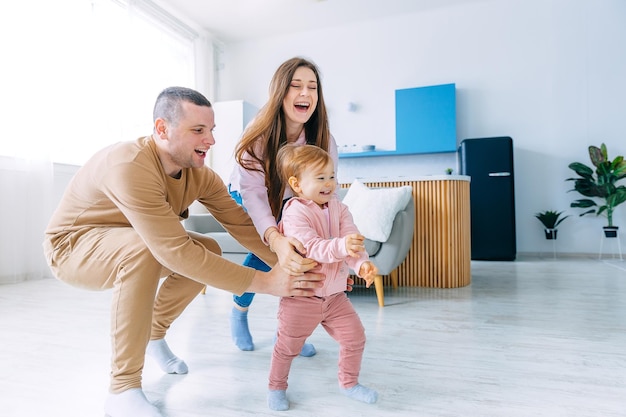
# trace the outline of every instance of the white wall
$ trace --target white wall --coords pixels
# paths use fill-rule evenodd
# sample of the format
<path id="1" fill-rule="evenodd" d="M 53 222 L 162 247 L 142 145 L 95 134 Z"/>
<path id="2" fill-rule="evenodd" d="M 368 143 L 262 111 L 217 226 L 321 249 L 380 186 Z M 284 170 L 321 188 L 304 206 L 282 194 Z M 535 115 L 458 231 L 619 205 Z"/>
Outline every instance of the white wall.
<path id="1" fill-rule="evenodd" d="M 573 174 L 566 165 L 574 161 L 588 162 L 587 145 L 606 142 L 610 156 L 626 154 L 626 141 L 621 126 L 624 115 L 626 91 L 626 0 L 528 0 L 488 1 L 327 29 L 225 45 L 219 100 L 245 100 L 260 108 L 266 101 L 269 81 L 277 66 L 286 59 L 299 54 L 313 59 L 322 71 L 324 92 L 330 115 L 331 129 L 339 144 L 375 144 L 381 148 L 395 141 L 394 90 L 453 82 L 457 87 L 458 139 L 494 136 L 510 136 L 514 139 L 518 252 L 552 252 L 552 244 L 544 239 L 541 225 L 532 214 L 547 209 L 565 210 L 574 215 L 560 226 L 557 251 L 573 253 L 598 253 L 603 218 L 580 217 L 568 204 L 578 196 L 566 192 L 572 187 L 564 180 Z M 402 175 L 442 174 L 446 167 L 457 167 L 456 154 L 447 154 L 340 160 L 339 179 L 343 182 L 383 171 L 389 176 Z M 626 230 L 626 206 L 617 209 L 615 222 Z M 357 103 L 357 112 L 348 112 L 347 102 Z"/>
<path id="2" fill-rule="evenodd" d="M 215 114 L 216 124 L 213 133 L 217 146 L 213 146 L 210 151 L 210 160 L 208 164 L 214 171 L 218 173 L 225 183 L 228 184 L 235 161 L 234 155 L 235 147 L 244 129 L 247 125 L 257 113 L 259 109 L 242 100 L 232 100 L 230 101 L 220 101 L 212 103 Z"/>

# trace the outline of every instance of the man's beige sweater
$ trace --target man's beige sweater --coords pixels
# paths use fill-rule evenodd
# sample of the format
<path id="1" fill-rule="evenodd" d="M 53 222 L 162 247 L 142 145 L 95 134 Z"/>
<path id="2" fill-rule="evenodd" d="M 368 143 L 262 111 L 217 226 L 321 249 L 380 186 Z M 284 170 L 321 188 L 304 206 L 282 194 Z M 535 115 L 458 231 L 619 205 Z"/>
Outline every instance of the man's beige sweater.
<path id="1" fill-rule="evenodd" d="M 141 237 L 155 258 L 166 268 L 183 276 L 238 294 L 243 293 L 250 284 L 255 271 L 233 263 L 209 251 L 201 244 L 193 240 L 181 224 L 181 220 L 188 217 L 188 207 L 196 200 L 203 204 L 234 238 L 270 265 L 274 265 L 278 259 L 261 240 L 248 214 L 233 200 L 221 178 L 208 167 L 183 169 L 180 179 L 173 178 L 164 173 L 153 138 L 148 136 L 133 142 L 118 143 L 102 150 L 93 156 L 76 174 L 68 186 L 47 228 L 44 245 L 46 258 L 53 264 L 56 257 L 71 249 L 71 244 L 84 233 L 95 228 L 102 229 L 124 227 L 132 227 Z"/>

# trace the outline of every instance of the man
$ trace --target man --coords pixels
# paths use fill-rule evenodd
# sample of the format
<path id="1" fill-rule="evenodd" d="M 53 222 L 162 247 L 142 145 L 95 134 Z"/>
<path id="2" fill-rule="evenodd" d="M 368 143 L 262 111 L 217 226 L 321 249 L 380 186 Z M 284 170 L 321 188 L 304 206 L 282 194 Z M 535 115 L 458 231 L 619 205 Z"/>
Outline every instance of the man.
<path id="1" fill-rule="evenodd" d="M 240 294 L 246 291 L 284 296 L 307 296 L 323 285 L 323 277 L 303 273 L 315 266 L 311 260 L 274 267 L 270 272 L 263 272 L 234 264 L 221 257 L 221 250 L 213 239 L 185 230 L 179 220 L 188 217 L 188 206 L 196 200 L 205 206 L 239 242 L 271 265 L 276 264 L 277 258 L 262 241 L 247 214 L 231 197 L 220 177 L 204 164 L 206 155 L 213 143 L 214 113 L 209 101 L 197 91 L 180 87 L 170 87 L 161 92 L 154 105 L 154 134 L 131 142 L 117 143 L 96 153 L 76 174 L 69 185 L 47 228 L 44 244 L 46 258 L 56 278 L 73 285 L 94 290 L 113 288 L 111 312 L 112 363 L 110 393 L 105 404 L 105 412 L 112 417 L 149 417 L 162 416 L 158 409 L 148 402 L 140 386 L 146 350 L 168 373 L 187 373 L 187 365 L 169 350 L 164 338 L 168 328 L 205 285 Z M 156 294 L 159 280 L 166 277 Z"/>

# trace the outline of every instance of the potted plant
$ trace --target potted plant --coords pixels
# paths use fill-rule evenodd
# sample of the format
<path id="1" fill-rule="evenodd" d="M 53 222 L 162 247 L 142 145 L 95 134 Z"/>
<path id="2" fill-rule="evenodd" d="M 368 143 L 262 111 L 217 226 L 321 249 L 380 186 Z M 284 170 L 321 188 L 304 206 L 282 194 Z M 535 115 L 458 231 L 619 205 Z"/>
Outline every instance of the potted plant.
<path id="1" fill-rule="evenodd" d="M 548 210 L 535 214 L 535 216 L 542 223 L 544 227 L 545 235 L 546 239 L 551 240 L 557 240 L 557 226 L 566 219 L 569 215 L 563 217 L 559 217 L 564 213 L 551 210 Z"/>
<path id="2" fill-rule="evenodd" d="M 571 203 L 571 207 L 586 209 L 580 216 L 593 213 L 597 215 L 604 214 L 607 218 L 608 224 L 604 227 L 605 237 L 616 237 L 618 228 L 613 223 L 613 215 L 615 208 L 626 201 L 626 186 L 615 184 L 620 180 L 626 177 L 626 162 L 623 156 L 617 156 L 611 161 L 608 157 L 606 145 L 603 143 L 600 148 L 593 146 L 588 147 L 590 159 L 595 169 L 579 162 L 574 162 L 568 165 L 579 177 L 570 178 L 566 181 L 574 181 L 574 187 L 571 191 L 576 191 L 582 195 L 590 198 L 578 199 Z M 599 205 L 594 199 L 600 200 Z"/>

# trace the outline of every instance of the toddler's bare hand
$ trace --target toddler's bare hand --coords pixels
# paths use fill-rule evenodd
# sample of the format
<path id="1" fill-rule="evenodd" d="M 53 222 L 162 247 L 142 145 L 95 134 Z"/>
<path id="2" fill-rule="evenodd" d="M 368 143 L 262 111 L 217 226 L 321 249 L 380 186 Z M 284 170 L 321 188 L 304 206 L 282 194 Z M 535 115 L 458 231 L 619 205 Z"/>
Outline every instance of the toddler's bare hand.
<path id="1" fill-rule="evenodd" d="M 378 273 L 378 269 L 371 261 L 365 261 L 361 266 L 359 272 L 359 276 L 365 280 L 366 284 L 366 288 L 369 288 L 374 281 Z"/>
<path id="2" fill-rule="evenodd" d="M 364 243 L 365 237 L 359 234 L 350 234 L 345 237 L 346 250 L 349 256 L 354 257 L 358 257 L 360 252 L 365 251 Z"/>

